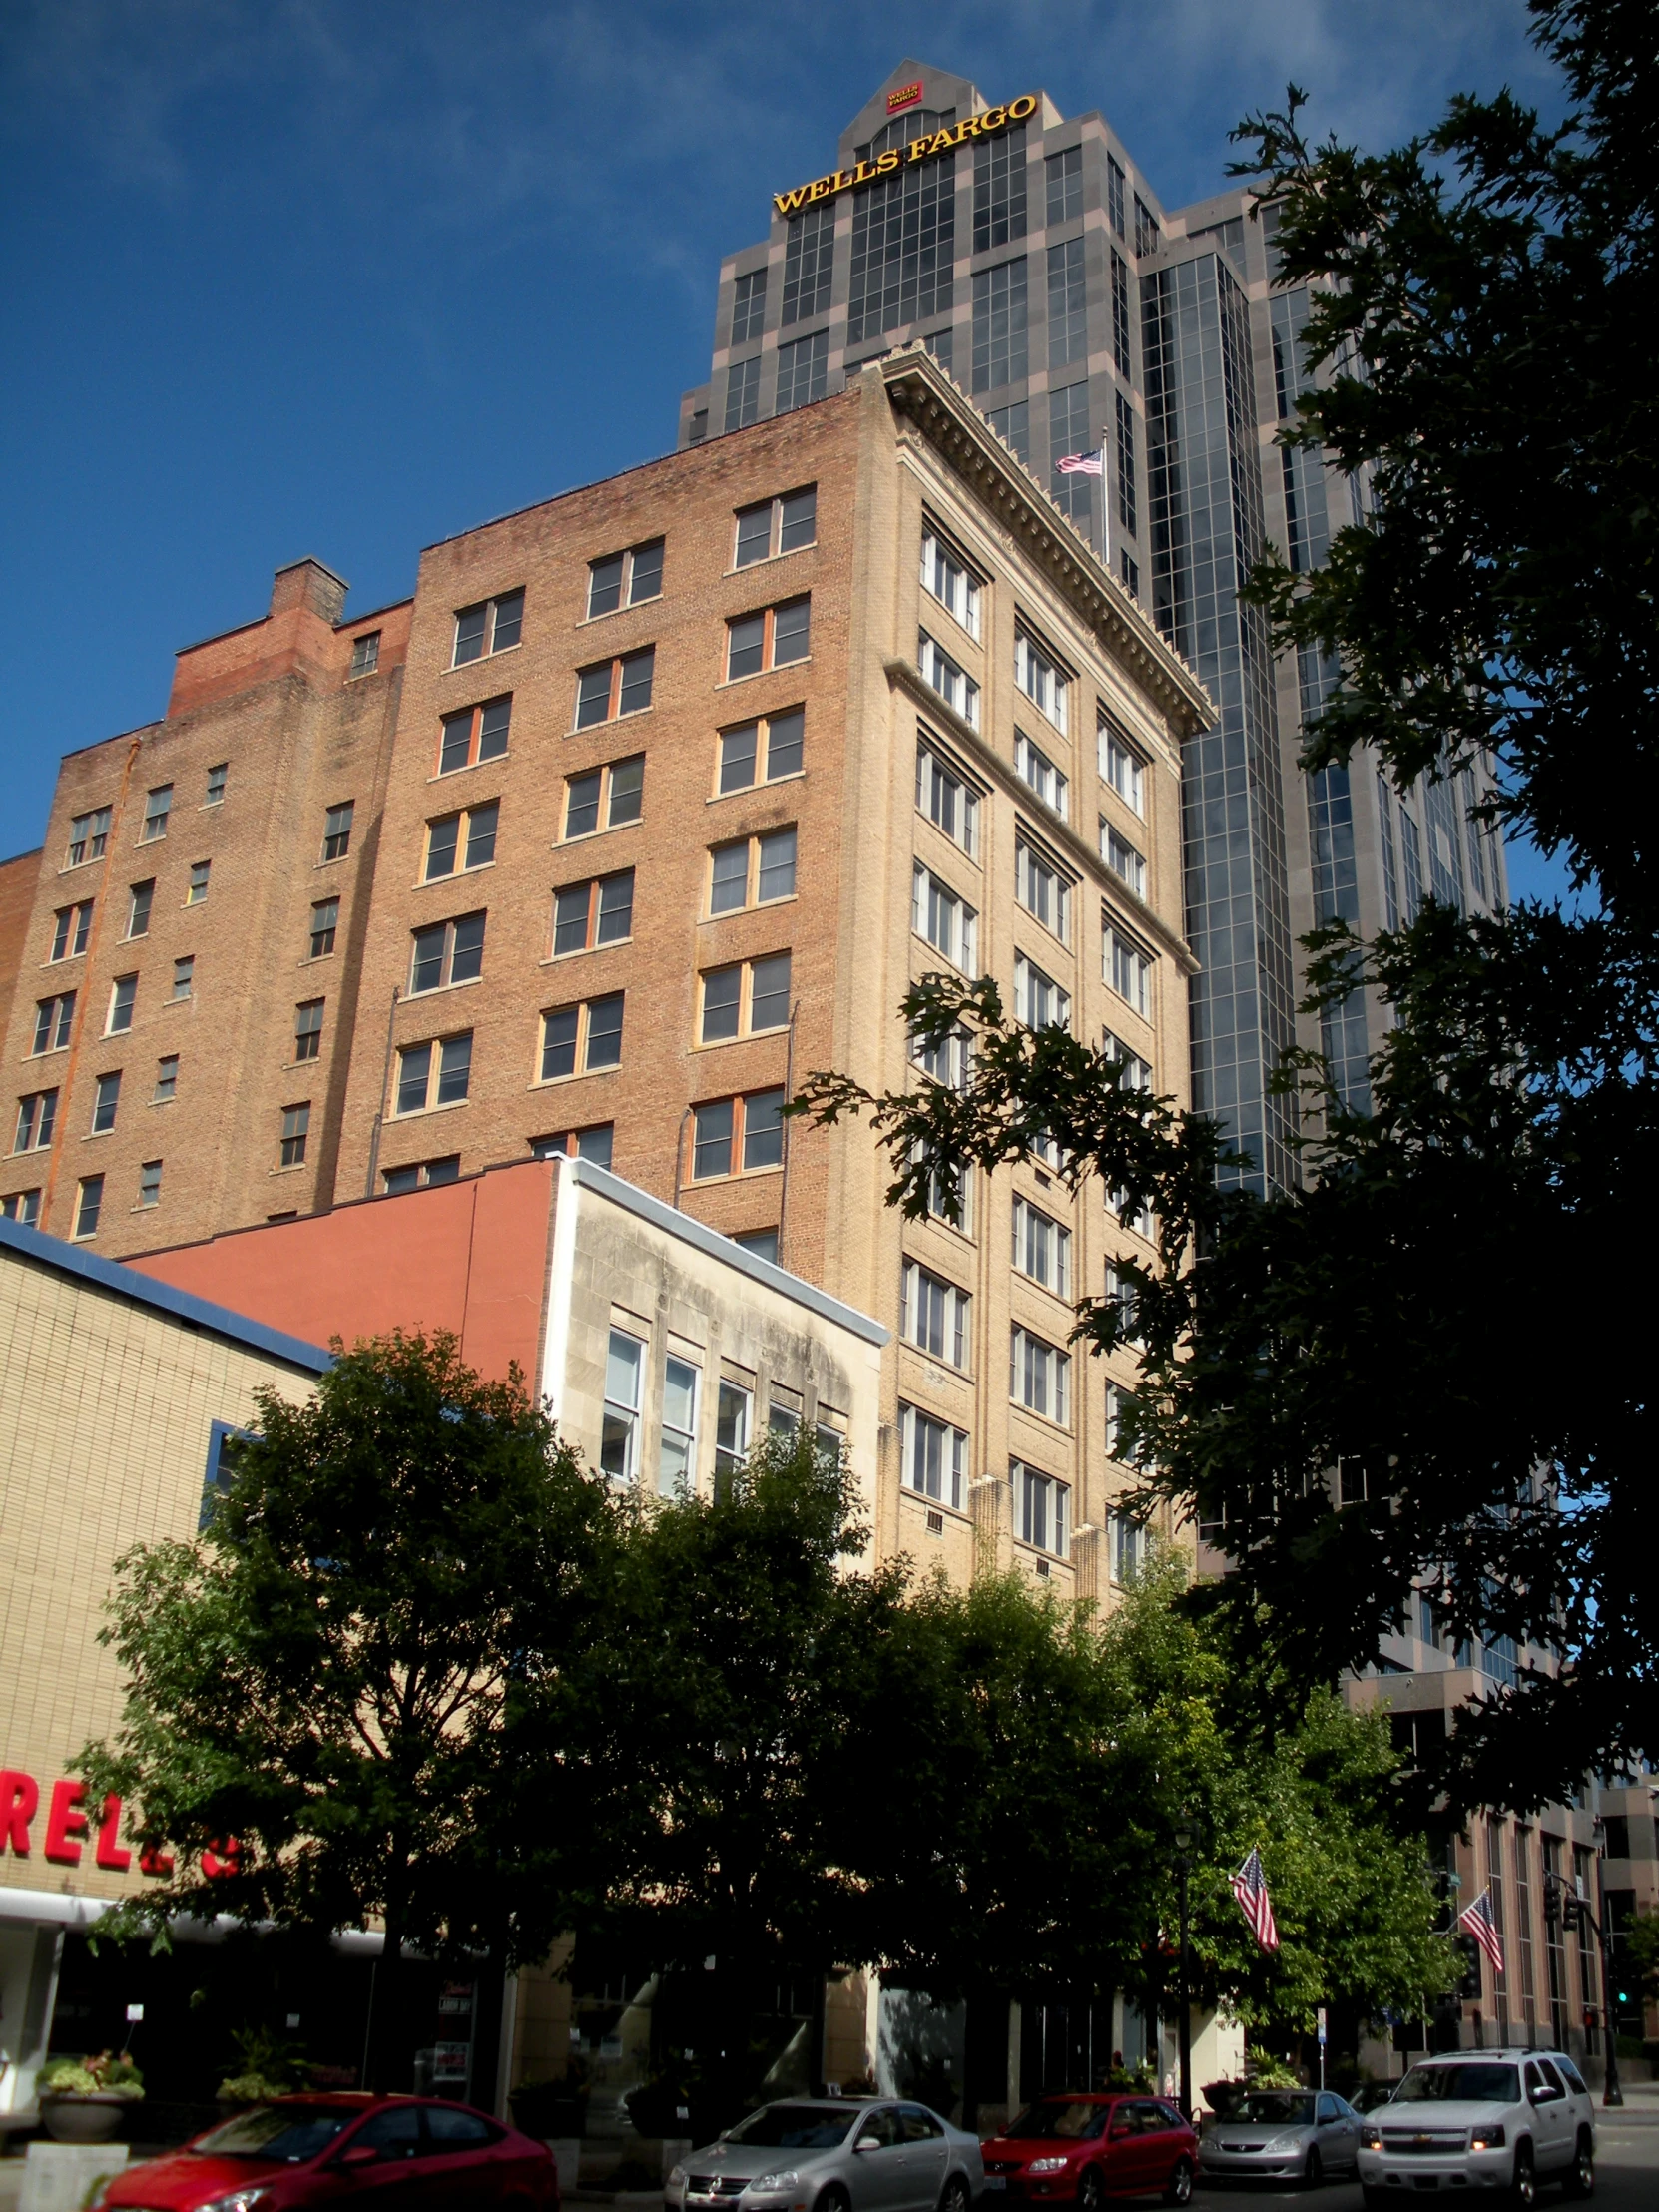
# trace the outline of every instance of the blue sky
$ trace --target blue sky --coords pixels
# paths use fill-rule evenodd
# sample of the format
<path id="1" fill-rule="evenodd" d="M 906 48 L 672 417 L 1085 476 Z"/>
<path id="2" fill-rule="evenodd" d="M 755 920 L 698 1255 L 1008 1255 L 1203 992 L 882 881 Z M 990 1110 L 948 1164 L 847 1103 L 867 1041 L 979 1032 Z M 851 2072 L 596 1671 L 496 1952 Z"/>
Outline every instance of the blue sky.
<path id="1" fill-rule="evenodd" d="M 906 54 L 975 77 L 991 98 L 1042 85 L 1066 112 L 1108 112 L 1171 205 L 1222 187 L 1229 126 L 1295 78 L 1311 91 L 1316 123 L 1380 146 L 1434 120 L 1450 91 L 1510 85 L 1548 101 L 1521 0 L 975 0 L 917 8 L 895 0 L 731 0 L 710 10 L 632 0 L 9 0 L 0 23 L 0 364 L 7 435 L 0 442 L 0 607 L 12 684 L 1 740 L 0 854 L 38 842 L 60 754 L 160 715 L 176 647 L 263 613 L 274 567 L 310 552 L 349 578 L 358 611 L 408 593 L 422 544 L 670 448 L 679 393 L 706 369 L 719 255 L 764 233 L 769 191 L 822 169 L 845 120 Z"/>

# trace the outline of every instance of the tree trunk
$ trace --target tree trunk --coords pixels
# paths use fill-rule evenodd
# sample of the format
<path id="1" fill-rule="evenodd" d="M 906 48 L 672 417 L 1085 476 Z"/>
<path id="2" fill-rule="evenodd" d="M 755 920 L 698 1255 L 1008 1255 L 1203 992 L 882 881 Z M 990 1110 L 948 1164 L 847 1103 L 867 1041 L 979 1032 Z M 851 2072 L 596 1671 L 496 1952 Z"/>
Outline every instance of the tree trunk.
<path id="1" fill-rule="evenodd" d="M 405 2000 L 401 1926 L 389 1920 L 385 1926 L 383 1951 L 374 1964 L 370 1986 L 369 2018 L 365 2041 L 364 2087 L 377 2094 L 406 2093 L 413 2087 L 413 2054 L 412 2025 Z"/>

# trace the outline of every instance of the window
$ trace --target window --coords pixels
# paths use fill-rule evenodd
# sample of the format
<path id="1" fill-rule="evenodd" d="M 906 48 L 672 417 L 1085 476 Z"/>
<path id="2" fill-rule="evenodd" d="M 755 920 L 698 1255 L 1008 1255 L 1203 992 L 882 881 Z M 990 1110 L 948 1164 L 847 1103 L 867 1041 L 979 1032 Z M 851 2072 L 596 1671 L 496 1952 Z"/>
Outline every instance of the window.
<path id="1" fill-rule="evenodd" d="M 307 1144 L 310 1106 L 307 1101 L 284 1107 L 281 1111 L 279 1150 L 279 1166 L 284 1169 L 300 1166 L 305 1162 Z"/>
<path id="2" fill-rule="evenodd" d="M 578 731 L 648 709 L 652 701 L 655 647 L 647 647 L 637 652 L 579 671 L 575 726 Z"/>
<path id="3" fill-rule="evenodd" d="M 974 145 L 973 250 L 974 254 L 993 250 L 1027 235 L 1027 194 L 1026 129 L 1023 123 Z"/>
<path id="4" fill-rule="evenodd" d="M 1099 772 L 1101 777 L 1138 816 L 1144 816 L 1144 764 L 1142 758 L 1112 726 L 1103 720 L 1098 727 Z"/>
<path id="5" fill-rule="evenodd" d="M 32 1048 L 32 1053 L 36 1055 L 66 1047 L 69 1042 L 76 1000 L 74 991 L 38 1001 Z M 129 985 L 136 984 L 136 978 L 126 978 Z"/>
<path id="6" fill-rule="evenodd" d="M 130 886 L 130 898 L 126 932 L 127 939 L 141 938 L 148 934 L 156 879 L 148 879 Z"/>
<path id="7" fill-rule="evenodd" d="M 917 744 L 916 808 L 971 858 L 975 853 L 979 797 L 947 760 L 924 741 Z"/>
<path id="8" fill-rule="evenodd" d="M 1062 1559 L 1068 1555 L 1070 1486 L 1016 1459 L 1009 1463 L 1014 1523 L 1023 1544 Z"/>
<path id="9" fill-rule="evenodd" d="M 178 1001 L 190 999 L 193 995 L 194 981 L 194 956 L 182 956 L 174 960 L 171 1000 Z"/>
<path id="10" fill-rule="evenodd" d="M 1132 597 L 1139 598 L 1139 571 L 1138 564 L 1129 553 L 1127 547 L 1120 546 L 1120 570 L 1123 582 Z"/>
<path id="11" fill-rule="evenodd" d="M 986 418 L 995 432 L 1001 437 L 1022 463 L 1029 465 L 1029 400 L 1020 400 L 1003 407 L 986 410 Z"/>
<path id="12" fill-rule="evenodd" d="M 22 1226 L 37 1227 L 39 1221 L 41 1190 L 36 1187 L 25 1191 L 9 1194 L 0 1199 L 0 1217 L 16 1221 Z"/>
<path id="13" fill-rule="evenodd" d="M 696 1434 L 700 1373 L 694 1364 L 671 1355 L 665 1361 L 662 1422 L 659 1448 L 658 1489 L 662 1496 L 681 1496 L 690 1492 L 696 1477 Z"/>
<path id="14" fill-rule="evenodd" d="M 327 808 L 321 858 L 326 863 L 344 858 L 348 853 L 353 824 L 354 802 L 347 802 Z"/>
<path id="15" fill-rule="evenodd" d="M 1068 939 L 1071 881 L 1044 850 L 1024 835 L 1016 834 L 1016 890 L 1020 903 L 1046 928 L 1062 942 Z"/>
<path id="16" fill-rule="evenodd" d="M 1063 734 L 1067 729 L 1069 681 L 1056 660 L 1023 629 L 1017 629 L 1015 643 L 1015 676 L 1018 687 Z"/>
<path id="17" fill-rule="evenodd" d="M 138 1200 L 138 1207 L 142 1209 L 157 1206 L 160 1202 L 163 1164 L 160 1159 L 141 1164 Z"/>
<path id="18" fill-rule="evenodd" d="M 710 915 L 795 896 L 797 869 L 797 830 L 793 827 L 711 847 Z"/>
<path id="19" fill-rule="evenodd" d="M 309 957 L 313 959 L 329 955 L 334 951 L 340 900 L 333 898 L 312 903 L 309 939 Z"/>
<path id="20" fill-rule="evenodd" d="M 1108 1209 L 1122 1225 L 1138 1236 L 1150 1242 L 1156 1239 L 1156 1220 L 1149 1204 L 1143 1198 L 1131 1204 L 1128 1192 L 1121 1188 L 1109 1188 L 1106 1193 L 1106 1202 Z"/>
<path id="21" fill-rule="evenodd" d="M 1018 1326 L 1011 1330 L 1011 1394 L 1015 1402 L 1062 1427 L 1069 1427 L 1069 1355 Z"/>
<path id="22" fill-rule="evenodd" d="M 1013 1206 L 1012 1233 L 1012 1261 L 1015 1269 L 1061 1299 L 1070 1299 L 1070 1230 L 1044 1213 L 1022 1197 L 1016 1195 Z"/>
<path id="23" fill-rule="evenodd" d="M 830 300 L 835 210 L 832 202 L 823 202 L 792 218 L 788 228 L 781 320 L 784 327 L 828 311 Z M 734 343 L 739 342 L 734 322 Z"/>
<path id="24" fill-rule="evenodd" d="M 1137 193 L 1134 198 L 1135 229 L 1134 250 L 1137 257 L 1158 251 L 1160 242 L 1159 230 L 1155 219 Z"/>
<path id="25" fill-rule="evenodd" d="M 554 893 L 552 956 L 559 957 L 614 942 L 626 941 L 631 935 L 634 871 L 630 869 L 565 887 Z"/>
<path id="26" fill-rule="evenodd" d="M 1024 380 L 1028 372 L 1027 259 L 1023 256 L 989 269 L 975 272 L 972 278 L 972 328 L 973 350 L 972 387 L 975 394 Z"/>
<path id="27" fill-rule="evenodd" d="M 737 534 L 734 567 L 739 568 L 816 543 L 816 486 L 809 486 L 738 510 L 736 517 Z"/>
<path id="28" fill-rule="evenodd" d="M 92 901 L 85 901 L 56 911 L 54 918 L 54 933 L 49 957 L 52 962 L 83 955 L 89 942 L 94 906 Z"/>
<path id="29" fill-rule="evenodd" d="M 1063 1028 L 1069 1027 L 1070 1011 L 1070 994 L 1023 954 L 1016 954 L 1014 966 L 1016 1019 L 1031 1029 L 1053 1026 Z"/>
<path id="30" fill-rule="evenodd" d="M 468 1097 L 473 1034 L 465 1032 L 439 1040 L 429 1041 L 403 1048 L 399 1054 L 395 1113 L 400 1116 L 461 1102 Z"/>
<path id="31" fill-rule="evenodd" d="M 951 547 L 928 528 L 922 536 L 920 578 L 923 588 L 939 601 L 970 636 L 977 640 L 980 636 L 980 581 Z"/>
<path id="32" fill-rule="evenodd" d="M 849 264 L 847 342 L 850 346 L 949 310 L 953 302 L 955 163 L 953 154 L 909 165 L 853 195 L 851 250 Z M 928 111 L 912 111 L 889 126 L 899 133 L 894 144 L 904 144 L 919 133 Z M 939 111 L 939 129 L 955 121 L 953 111 Z"/>
<path id="33" fill-rule="evenodd" d="M 377 672 L 379 657 L 380 631 L 358 634 L 353 640 L 351 656 L 348 672 L 348 680 L 363 677 Z"/>
<path id="34" fill-rule="evenodd" d="M 106 1022 L 105 1035 L 113 1035 L 129 1031 L 133 1024 L 137 982 L 137 974 L 116 978 L 112 984 Z"/>
<path id="35" fill-rule="evenodd" d="M 464 872 L 493 863 L 500 804 L 493 801 L 478 807 L 429 822 L 424 879 L 429 882 L 454 874 L 458 865 Z"/>
<path id="36" fill-rule="evenodd" d="M 588 619 L 606 614 L 619 608 L 643 603 L 661 596 L 665 542 L 659 538 L 636 547 L 592 561 L 589 565 Z"/>
<path id="37" fill-rule="evenodd" d="M 92 1238 L 98 1231 L 104 1188 L 104 1178 L 101 1174 L 82 1179 L 79 1183 L 73 1235 L 76 1239 Z"/>
<path id="38" fill-rule="evenodd" d="M 414 995 L 475 979 L 481 974 L 486 918 L 485 912 L 475 912 L 413 931 L 409 994 Z"/>
<path id="39" fill-rule="evenodd" d="M 520 588 L 502 596 L 456 611 L 452 666 L 459 666 L 517 646 L 521 637 L 524 591 Z"/>
<path id="40" fill-rule="evenodd" d="M 1080 219 L 1083 211 L 1083 188 L 1081 147 L 1073 147 L 1048 157 L 1045 162 L 1046 196 L 1046 224 L 1050 228 L 1069 221 Z"/>
<path id="41" fill-rule="evenodd" d="M 694 1108 L 693 1180 L 699 1181 L 782 1166 L 784 1153 L 783 1088 L 707 1102 Z"/>
<path id="42" fill-rule="evenodd" d="M 1132 536 L 1137 532 L 1136 472 L 1133 410 L 1124 393 L 1119 391 L 1115 396 L 1117 471 L 1117 514 L 1122 528 Z"/>
<path id="43" fill-rule="evenodd" d="M 506 754 L 509 745 L 512 703 L 511 694 L 444 716 L 441 728 L 439 774 L 448 774 Z"/>
<path id="44" fill-rule="evenodd" d="M 153 1104 L 171 1102 L 176 1098 L 179 1063 L 179 1055 L 167 1055 L 158 1060 L 156 1081 L 152 1097 Z"/>
<path id="45" fill-rule="evenodd" d="M 971 729 L 979 727 L 979 686 L 923 629 L 918 634 L 918 668 L 923 679 Z"/>
<path id="46" fill-rule="evenodd" d="M 1015 731 L 1015 770 L 1040 799 L 1064 820 L 1068 817 L 1069 779 L 1050 759 L 1021 732 Z"/>
<path id="47" fill-rule="evenodd" d="M 421 1188 L 449 1184 L 459 1180 L 460 1156 L 455 1154 L 424 1162 L 408 1164 L 383 1171 L 382 1180 L 383 1196 L 399 1195 Z"/>
<path id="48" fill-rule="evenodd" d="M 741 1468 L 749 1447 L 752 1429 L 753 1393 L 735 1381 L 721 1378 L 717 1392 L 715 1469 L 717 1481 L 728 1480 Z"/>
<path id="49" fill-rule="evenodd" d="M 971 1039 L 967 1031 L 958 1029 L 951 1032 L 935 1046 L 927 1047 L 912 1035 L 909 1055 L 930 1079 L 946 1087 L 959 1090 L 966 1087 L 971 1059 Z"/>
<path id="50" fill-rule="evenodd" d="M 761 337 L 764 326 L 769 271 L 764 267 L 737 276 L 735 282 L 730 344 L 740 344 Z"/>
<path id="51" fill-rule="evenodd" d="M 1145 857 L 1102 818 L 1100 825 L 1101 850 L 1108 866 L 1138 895 L 1144 897 L 1146 868 Z"/>
<path id="52" fill-rule="evenodd" d="M 782 344 L 778 348 L 775 414 L 783 414 L 823 398 L 827 389 L 829 330 L 822 330 Z"/>
<path id="53" fill-rule="evenodd" d="M 600 1454 L 600 1470 L 613 1480 L 621 1482 L 634 1481 L 638 1473 L 638 1449 L 642 1382 L 646 1347 L 642 1341 L 614 1327 L 608 1341 Z"/>
<path id="54" fill-rule="evenodd" d="M 538 1159 L 571 1157 L 581 1159 L 608 1170 L 612 1166 L 614 1125 L 608 1122 L 531 1140 L 531 1157 Z"/>
<path id="55" fill-rule="evenodd" d="M 737 1233 L 732 1240 L 739 1248 L 774 1265 L 780 1265 L 780 1233 L 777 1227 Z"/>
<path id="56" fill-rule="evenodd" d="M 791 954 L 785 953 L 707 971 L 702 978 L 703 996 L 700 1041 L 706 1044 L 787 1027 L 790 1018 Z"/>
<path id="57" fill-rule="evenodd" d="M 963 1370 L 969 1365 L 969 1341 L 972 1300 L 968 1294 L 909 1259 L 904 1260 L 901 1271 L 900 1335 L 918 1349 Z"/>
<path id="58" fill-rule="evenodd" d="M 51 1143 L 55 1127 L 59 1093 L 56 1088 L 39 1093 L 23 1095 L 19 1100 L 19 1112 L 13 1150 L 18 1153 L 47 1148 Z"/>
<path id="59" fill-rule="evenodd" d="M 212 862 L 204 860 L 191 864 L 185 904 L 189 906 L 205 902 L 208 894 Z"/>
<path id="60" fill-rule="evenodd" d="M 100 1074 L 96 1079 L 91 1129 L 92 1134 L 106 1133 L 115 1129 L 122 1077 L 120 1069 Z"/>
<path id="61" fill-rule="evenodd" d="M 961 1511 L 968 1468 L 968 1438 L 965 1433 L 914 1408 L 900 1404 L 901 1467 L 903 1487 Z"/>
<path id="62" fill-rule="evenodd" d="M 1128 1587 L 1138 1578 L 1145 1560 L 1146 1534 L 1144 1523 L 1127 1513 L 1114 1510 L 1109 1515 L 1109 1539 L 1110 1571 L 1112 1580 L 1121 1586 Z"/>
<path id="63" fill-rule="evenodd" d="M 734 681 L 768 669 L 801 662 L 810 656 L 810 596 L 804 596 L 728 622 L 727 681 Z"/>
<path id="64" fill-rule="evenodd" d="M 543 1012 L 540 1080 L 546 1082 L 583 1072 L 592 1072 L 619 1065 L 621 1057 L 625 994 L 620 992 Z"/>
<path id="65" fill-rule="evenodd" d="M 106 807 L 72 819 L 66 865 L 73 867 L 101 858 L 106 850 L 113 809 Z"/>
<path id="66" fill-rule="evenodd" d="M 1131 323 L 1128 267 L 1114 248 L 1110 256 L 1112 329 L 1114 360 L 1119 371 L 1126 376 L 1131 375 Z"/>
<path id="67" fill-rule="evenodd" d="M 166 836 L 172 804 L 172 785 L 152 789 L 148 794 L 140 842 L 154 841 Z"/>
<path id="68" fill-rule="evenodd" d="M 757 355 L 731 364 L 728 372 L 725 423 L 727 433 L 751 424 L 758 420 L 761 358 Z"/>
<path id="69" fill-rule="evenodd" d="M 1111 922 L 1109 917 L 1105 919 L 1103 953 L 1103 975 L 1110 986 L 1145 1018 L 1150 1019 L 1150 981 L 1153 964 L 1152 958 L 1140 944 Z"/>
<path id="70" fill-rule="evenodd" d="M 1111 227 L 1119 238 L 1125 238 L 1125 173 L 1115 158 L 1108 153 L 1107 162 L 1108 184 L 1108 210 Z"/>
<path id="71" fill-rule="evenodd" d="M 1120 1089 L 1150 1093 L 1153 1089 L 1153 1069 L 1150 1063 L 1131 1050 L 1127 1044 L 1108 1029 L 1104 1033 L 1103 1044 L 1105 1059 L 1123 1071 L 1118 1078 Z"/>
<path id="72" fill-rule="evenodd" d="M 802 773 L 804 743 L 804 710 L 798 707 L 783 714 L 754 721 L 720 733 L 718 787 L 720 794 L 754 787 L 760 765 L 764 762 L 764 780 L 770 782 Z"/>
<path id="73" fill-rule="evenodd" d="M 1130 1347 L 1139 1346 L 1141 1339 L 1138 1311 L 1138 1292 L 1134 1278 L 1116 1263 L 1106 1263 L 1104 1300 L 1105 1304 L 1116 1309 L 1117 1342 Z"/>
<path id="74" fill-rule="evenodd" d="M 567 779 L 564 835 L 566 840 L 594 833 L 602 827 L 612 829 L 639 821 L 642 809 L 644 754 L 638 754 Z"/>
<path id="75" fill-rule="evenodd" d="M 970 972 L 976 961 L 976 911 L 927 868 L 919 863 L 914 866 L 912 922 L 913 932 L 924 939 L 962 972 Z"/>
<path id="76" fill-rule="evenodd" d="M 1088 342 L 1083 239 L 1079 237 L 1047 248 L 1049 365 L 1051 369 L 1087 360 Z M 1067 442 L 1067 451 L 1083 450 Z"/>

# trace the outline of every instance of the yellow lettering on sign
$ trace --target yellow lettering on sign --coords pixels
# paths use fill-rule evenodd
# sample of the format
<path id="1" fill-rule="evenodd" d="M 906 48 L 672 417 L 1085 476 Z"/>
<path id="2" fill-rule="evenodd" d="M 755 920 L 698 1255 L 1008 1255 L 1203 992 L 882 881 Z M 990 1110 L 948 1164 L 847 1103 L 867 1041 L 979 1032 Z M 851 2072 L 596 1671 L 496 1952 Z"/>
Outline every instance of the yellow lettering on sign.
<path id="1" fill-rule="evenodd" d="M 806 201 L 809 188 L 803 185 L 787 193 L 779 194 L 774 196 L 776 210 L 781 217 L 788 217 L 797 211 Z"/>
<path id="2" fill-rule="evenodd" d="M 953 129 L 945 129 L 913 139 L 902 149 L 888 149 L 872 161 L 860 160 L 851 170 L 840 170 L 785 193 L 773 195 L 777 217 L 786 220 L 811 205 L 892 173 L 900 164 L 923 161 L 1023 121 L 1036 113 L 1040 103 L 1038 95 L 1023 95 L 1005 106 L 991 108 L 978 115 L 965 118 Z"/>
<path id="3" fill-rule="evenodd" d="M 875 171 L 878 176 L 888 175 L 899 167 L 901 158 L 897 149 L 888 149 L 878 156 L 875 165 Z"/>
<path id="4" fill-rule="evenodd" d="M 988 110 L 978 120 L 979 130 L 984 133 L 992 133 L 1003 128 L 1007 120 L 1007 110 L 1003 107 L 996 107 Z"/>
<path id="5" fill-rule="evenodd" d="M 930 140 L 925 136 L 909 142 L 905 150 L 906 159 L 911 162 L 918 161 L 926 156 L 930 148 Z"/>
<path id="6" fill-rule="evenodd" d="M 833 180 L 828 176 L 815 181 L 808 189 L 808 198 L 810 202 L 816 202 L 830 196 L 833 190 Z"/>
<path id="7" fill-rule="evenodd" d="M 1036 112 L 1038 101 L 1036 96 L 1026 95 L 1009 104 L 1007 111 L 1007 117 L 1010 122 L 1023 121 Z"/>

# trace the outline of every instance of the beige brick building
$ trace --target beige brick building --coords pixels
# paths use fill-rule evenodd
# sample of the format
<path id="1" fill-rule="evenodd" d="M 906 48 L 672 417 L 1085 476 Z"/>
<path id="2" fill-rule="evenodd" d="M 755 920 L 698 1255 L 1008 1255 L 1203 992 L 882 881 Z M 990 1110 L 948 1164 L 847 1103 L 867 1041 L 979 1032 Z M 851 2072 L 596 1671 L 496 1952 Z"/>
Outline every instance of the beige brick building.
<path id="1" fill-rule="evenodd" d="M 978 1540 L 1079 1592 L 1108 1595 L 1113 1529 L 1109 1390 L 1098 1365 L 1065 1358 L 1072 1304 L 1135 1239 L 1092 1188 L 1073 1203 L 1039 1159 L 970 1197 L 965 1223 L 899 1224 L 866 1128 L 785 1132 L 776 1109 L 803 1072 L 836 1066 L 876 1089 L 916 1079 L 895 1007 L 910 980 L 942 965 L 992 975 L 1026 1020 L 1058 1019 L 1136 1059 L 1159 1089 L 1187 1097 L 1189 954 L 1182 938 L 1179 742 L 1211 717 L 1204 691 L 1033 478 L 919 346 L 872 364 L 835 397 L 576 491 L 428 549 L 412 603 L 342 622 L 343 587 L 314 562 L 281 572 L 266 620 L 185 653 L 165 721 L 66 760 L 51 820 L 4 1053 L 17 1116 L 5 1207 L 108 1254 L 154 1250 L 570 1146 L 895 1329 L 882 1380 L 878 1543 L 968 1574 Z"/>

